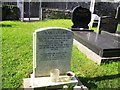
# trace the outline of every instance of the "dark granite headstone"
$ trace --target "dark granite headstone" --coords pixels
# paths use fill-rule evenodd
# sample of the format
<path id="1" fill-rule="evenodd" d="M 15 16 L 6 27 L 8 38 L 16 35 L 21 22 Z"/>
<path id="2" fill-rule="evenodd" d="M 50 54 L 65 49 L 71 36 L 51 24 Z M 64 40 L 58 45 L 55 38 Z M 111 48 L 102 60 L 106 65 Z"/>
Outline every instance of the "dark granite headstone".
<path id="1" fill-rule="evenodd" d="M 73 25 L 72 28 L 89 28 L 88 25 L 91 19 L 91 11 L 90 13 L 89 9 L 84 8 L 80 6 L 78 6 L 73 9 L 72 18 Z"/>
<path id="2" fill-rule="evenodd" d="M 106 31 L 111 33 L 115 33 L 117 29 L 118 22 L 116 18 L 108 16 L 103 16 L 103 18 L 102 16 L 98 25 L 98 30 L 100 32 L 98 32 L 100 35 L 101 31 Z"/>

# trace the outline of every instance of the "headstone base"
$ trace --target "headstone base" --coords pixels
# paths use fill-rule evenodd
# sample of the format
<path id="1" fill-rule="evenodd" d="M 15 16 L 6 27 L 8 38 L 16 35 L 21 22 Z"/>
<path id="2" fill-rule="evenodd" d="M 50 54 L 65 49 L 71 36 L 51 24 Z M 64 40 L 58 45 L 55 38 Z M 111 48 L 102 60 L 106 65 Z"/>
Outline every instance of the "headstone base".
<path id="1" fill-rule="evenodd" d="M 42 77 L 36 78 L 30 77 L 32 78 L 25 78 L 24 81 L 24 90 L 28 90 L 29 87 L 29 90 L 38 89 L 42 90 L 46 90 L 46 88 L 49 89 L 59 89 L 63 88 L 64 85 L 72 86 L 76 86 L 78 84 L 78 80 L 74 77 L 72 80 L 64 82 L 51 82 L 51 78 L 49 77 Z M 62 77 L 64 76 L 59 76 Z"/>
<path id="2" fill-rule="evenodd" d="M 73 43 L 76 47 L 77 46 L 78 49 L 83 53 L 90 59 L 97 63 L 97 64 L 101 64 L 101 62 L 108 60 L 113 60 L 120 59 L 120 57 L 111 57 L 105 58 L 98 55 L 87 47 L 82 44 L 76 40 L 74 39 Z"/>

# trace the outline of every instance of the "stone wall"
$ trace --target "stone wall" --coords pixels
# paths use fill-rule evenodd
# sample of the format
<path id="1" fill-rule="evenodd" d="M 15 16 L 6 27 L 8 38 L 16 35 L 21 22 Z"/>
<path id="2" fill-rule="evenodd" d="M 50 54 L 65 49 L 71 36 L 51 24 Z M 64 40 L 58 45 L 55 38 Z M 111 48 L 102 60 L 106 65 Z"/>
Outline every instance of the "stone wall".
<path id="1" fill-rule="evenodd" d="M 96 2 L 95 4 L 95 8 L 94 13 L 100 16 L 111 16 L 115 17 L 117 8 L 119 4 L 120 3 L 116 3 L 104 2 Z"/>
<path id="2" fill-rule="evenodd" d="M 50 3 L 48 2 L 44 3 L 42 3 L 42 7 L 44 8 L 43 11 L 43 18 L 69 18 L 71 17 L 71 13 L 74 8 L 79 5 L 85 8 L 89 9 L 90 7 L 90 2 L 77 2 L 79 3 L 75 2 L 67 2 L 69 3 L 64 2 L 60 3 L 62 2 L 55 2 L 57 3 L 53 2 Z M 96 2 L 95 4 L 95 8 L 94 13 L 100 16 L 110 16 L 115 17 L 117 8 L 119 4 L 119 3 L 104 2 Z M 71 12 L 66 12 L 66 10 L 68 10 Z M 46 8 L 48 9 L 45 9 Z M 58 10 L 55 10 L 56 9 Z"/>
<path id="3" fill-rule="evenodd" d="M 90 7 L 90 2 L 43 2 L 42 5 L 43 8 L 48 8 L 55 9 L 59 9 L 62 10 L 60 9 L 64 10 L 66 9 L 73 10 L 76 6 L 80 5 L 81 6 L 89 9 Z"/>
<path id="4" fill-rule="evenodd" d="M 42 19 L 71 19 L 71 17 L 72 13 L 70 11 L 64 10 L 54 9 L 44 8 L 46 9 L 42 9 Z"/>
<path id="5" fill-rule="evenodd" d="M 45 2 L 43 3 L 42 4 L 43 12 L 41 13 L 43 13 L 42 17 L 43 19 L 47 18 L 58 19 L 56 18 L 63 19 L 71 19 L 72 15 L 72 11 L 75 7 L 79 5 L 88 9 L 90 8 L 90 2 L 87 3 L 83 2 L 78 2 L 80 3 L 74 2 L 66 2 L 68 3 L 64 2 Z"/>

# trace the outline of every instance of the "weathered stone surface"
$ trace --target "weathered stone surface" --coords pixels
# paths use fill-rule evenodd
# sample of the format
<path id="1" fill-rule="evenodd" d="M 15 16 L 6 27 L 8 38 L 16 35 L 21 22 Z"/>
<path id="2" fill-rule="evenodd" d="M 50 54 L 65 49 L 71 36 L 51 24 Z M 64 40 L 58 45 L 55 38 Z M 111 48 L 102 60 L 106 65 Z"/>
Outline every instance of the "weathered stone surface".
<path id="1" fill-rule="evenodd" d="M 58 69 L 60 70 L 60 74 L 63 74 L 67 72 L 68 70 L 69 72 L 70 66 L 70 62 L 72 49 L 73 39 L 73 33 L 67 29 L 59 28 L 56 27 L 52 28 L 45 28 L 36 30 L 33 35 L 33 64 L 34 62 L 33 71 L 35 76 L 37 77 L 39 76 L 43 76 L 50 75 L 50 70 L 54 69 Z"/>
<path id="2" fill-rule="evenodd" d="M 96 2 L 95 4 L 94 13 L 101 17 L 102 16 L 110 16 L 115 17 L 116 13 L 117 7 L 119 4 L 120 3 L 107 2 Z"/>
<path id="3" fill-rule="evenodd" d="M 101 31 L 106 31 L 111 33 L 115 33 L 117 30 L 118 20 L 116 18 L 112 17 L 104 16 L 105 17 L 101 17 L 100 22 L 98 24 L 98 30 L 100 32 L 98 32 L 100 35 Z"/>

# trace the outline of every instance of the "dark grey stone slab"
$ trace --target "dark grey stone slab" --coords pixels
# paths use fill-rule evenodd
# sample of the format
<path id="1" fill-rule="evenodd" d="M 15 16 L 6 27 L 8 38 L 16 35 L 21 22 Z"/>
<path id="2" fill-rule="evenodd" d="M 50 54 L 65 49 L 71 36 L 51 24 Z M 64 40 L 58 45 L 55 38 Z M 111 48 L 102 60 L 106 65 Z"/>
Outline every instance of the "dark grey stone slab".
<path id="1" fill-rule="evenodd" d="M 112 34 L 106 34 L 108 33 L 102 34 L 97 34 L 94 32 L 88 32 L 74 31 L 74 38 L 81 43 L 90 49 L 97 54 L 102 57 L 120 57 L 120 37 L 111 35 Z"/>

